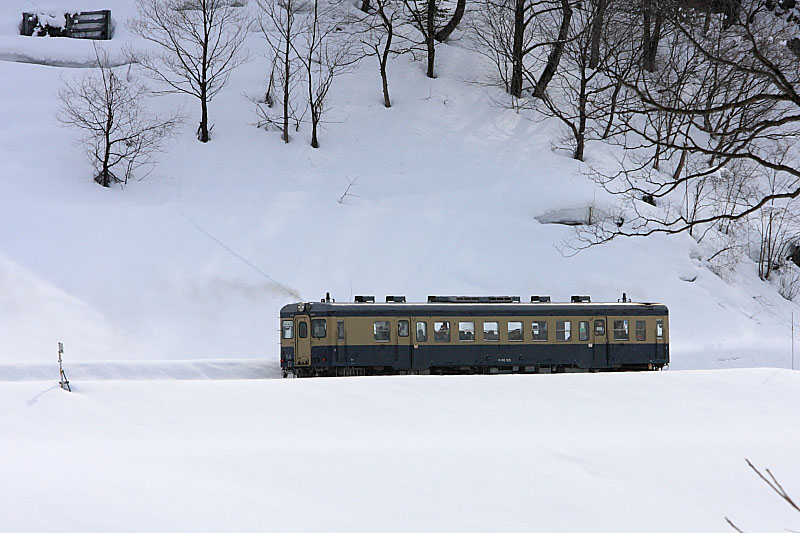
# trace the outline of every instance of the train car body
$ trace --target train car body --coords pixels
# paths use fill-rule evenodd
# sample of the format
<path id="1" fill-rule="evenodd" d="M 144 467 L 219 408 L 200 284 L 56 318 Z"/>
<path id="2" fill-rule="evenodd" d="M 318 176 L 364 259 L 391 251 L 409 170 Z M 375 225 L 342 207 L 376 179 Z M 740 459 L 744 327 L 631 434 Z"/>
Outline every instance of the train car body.
<path id="1" fill-rule="evenodd" d="M 573 297 L 574 303 L 521 302 L 515 297 L 430 297 L 427 303 L 406 303 L 403 298 L 376 304 L 373 299 L 358 297 L 359 303 L 303 302 L 286 305 L 280 311 L 281 343 L 280 354 L 283 373 L 297 376 L 378 375 L 383 374 L 538 373 L 586 371 L 659 370 L 669 363 L 668 309 L 663 304 L 622 302 L 592 303 L 586 298 Z"/>

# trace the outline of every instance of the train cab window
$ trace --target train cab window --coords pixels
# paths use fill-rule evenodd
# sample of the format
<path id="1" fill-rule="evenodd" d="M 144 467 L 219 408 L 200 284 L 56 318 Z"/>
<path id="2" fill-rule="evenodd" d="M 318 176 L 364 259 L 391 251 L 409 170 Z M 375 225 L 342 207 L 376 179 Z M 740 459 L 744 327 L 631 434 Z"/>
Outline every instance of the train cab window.
<path id="1" fill-rule="evenodd" d="M 595 336 L 605 336 L 605 320 L 595 320 L 594 323 L 594 332 Z"/>
<path id="2" fill-rule="evenodd" d="M 475 341 L 475 323 L 471 321 L 466 322 L 459 322 L 459 341 Z"/>
<path id="3" fill-rule="evenodd" d="M 313 338 L 325 338 L 327 331 L 327 324 L 325 319 L 312 319 L 311 334 Z"/>
<path id="4" fill-rule="evenodd" d="M 377 342 L 390 342 L 390 321 L 375 321 L 373 330 L 374 334 L 374 340 Z"/>
<path id="5" fill-rule="evenodd" d="M 663 321 L 661 320 L 657 320 L 656 323 L 656 334 L 657 338 L 662 339 L 663 337 Z"/>
<path id="6" fill-rule="evenodd" d="M 289 320 L 283 320 L 282 323 L 282 339 L 294 339 L 294 326 L 293 321 Z"/>
<path id="7" fill-rule="evenodd" d="M 646 341 L 646 321 L 642 320 L 637 320 L 635 327 L 635 335 L 637 341 Z"/>
<path id="8" fill-rule="evenodd" d="M 307 338 L 308 334 L 308 326 L 307 322 L 303 321 L 302 321 L 298 323 L 298 336 L 301 338 Z"/>
<path id="9" fill-rule="evenodd" d="M 423 321 L 417 321 L 416 324 L 416 338 L 417 342 L 427 342 L 428 338 L 427 327 L 427 323 Z"/>
<path id="10" fill-rule="evenodd" d="M 532 337 L 533 341 L 548 341 L 548 330 L 546 321 L 534 321 L 532 324 Z"/>
<path id="11" fill-rule="evenodd" d="M 614 340 L 629 340 L 629 325 L 628 320 L 613 320 L 614 336 Z"/>
<path id="12" fill-rule="evenodd" d="M 509 321 L 508 324 L 508 341 L 523 341 L 523 322 L 515 321 Z"/>
<path id="13" fill-rule="evenodd" d="M 556 341 L 567 341 L 571 340 L 571 321 L 556 321 Z"/>
<path id="14" fill-rule="evenodd" d="M 499 326 L 498 322 L 483 322 L 483 341 L 499 341 Z"/>
<path id="15" fill-rule="evenodd" d="M 434 322 L 434 338 L 435 342 L 450 342 L 451 335 L 450 334 L 450 325 L 449 321 L 443 321 L 441 322 Z"/>
<path id="16" fill-rule="evenodd" d="M 409 321 L 407 320 L 399 320 L 398 323 L 398 336 L 401 337 L 408 337 L 409 335 Z"/>
<path id="17" fill-rule="evenodd" d="M 589 321 L 579 321 L 579 341 L 589 341 Z"/>
<path id="18" fill-rule="evenodd" d="M 337 338 L 340 340 L 345 340 L 345 335 L 344 322 L 345 321 L 341 320 L 337 322 Z"/>

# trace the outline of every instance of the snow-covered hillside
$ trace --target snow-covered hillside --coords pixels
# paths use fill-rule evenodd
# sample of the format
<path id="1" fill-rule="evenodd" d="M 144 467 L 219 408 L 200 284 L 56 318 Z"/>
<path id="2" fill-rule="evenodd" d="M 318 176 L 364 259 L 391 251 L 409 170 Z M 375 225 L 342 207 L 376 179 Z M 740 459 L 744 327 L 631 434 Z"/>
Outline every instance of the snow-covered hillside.
<path id="1" fill-rule="evenodd" d="M 286 380 L 76 383 L 72 395 L 46 383 L 0 383 L 0 472 L 0 523 L 7 532 L 80 531 L 84 533 L 196 531 L 363 531 L 730 532 L 725 516 L 747 531 L 798 530 L 798 517 L 746 466 L 745 457 L 761 468 L 770 468 L 791 494 L 800 494 L 796 444 L 800 438 L 800 374 L 788 370 L 758 369 L 604 375 L 417 377 Z"/>
<path id="2" fill-rule="evenodd" d="M 536 216 L 610 201 L 583 174 L 586 168 L 552 147 L 560 132 L 556 123 L 535 121 L 530 113 L 501 108 L 502 92 L 470 82 L 482 80 L 485 66 L 456 40 L 437 49 L 437 80 L 425 78 L 423 65 L 403 56 L 389 64 L 389 81 L 395 107 L 383 108 L 377 66 L 367 59 L 355 72 L 336 79 L 319 150 L 308 147 L 308 128 L 301 128 L 287 147 L 277 135 L 254 128 L 256 117 L 247 96 L 260 93 L 265 77 L 264 44 L 256 33 L 247 40 L 252 59 L 235 71 L 226 89 L 212 103 L 213 142 L 203 146 L 192 135 L 199 115 L 196 103 L 174 95 L 152 100 L 152 110 L 182 107 L 189 118 L 153 173 L 123 189 L 104 190 L 94 184 L 73 132 L 54 125 L 60 79 L 81 75 L 83 69 L 34 64 L 87 65 L 93 53 L 89 41 L 15 36 L 19 14 L 30 7 L 26 0 L 8 0 L 0 10 L 0 248 L 0 361 L 52 361 L 57 340 L 64 342 L 71 360 L 164 359 L 219 357 L 277 357 L 277 311 L 285 302 L 318 299 L 327 291 L 341 301 L 355 294 L 403 294 L 416 301 L 430 294 L 546 294 L 560 301 L 574 294 L 590 294 L 595 301 L 616 300 L 623 291 L 636 301 L 664 301 L 671 309 L 672 369 L 790 365 L 790 315 L 795 306 L 782 299 L 771 285 L 759 281 L 751 263 L 744 263 L 732 281 L 721 280 L 703 264 L 703 252 L 688 235 L 616 242 L 567 258 L 558 247 L 573 234 L 568 226 L 540 223 Z M 124 26 L 134 7 L 127 0 L 107 0 L 117 26 L 114 40 L 104 45 L 115 58 L 125 44 L 139 45 Z M 610 156 L 606 144 L 590 144 L 586 157 L 599 161 Z M 349 181 L 358 178 L 348 197 L 338 203 Z"/>

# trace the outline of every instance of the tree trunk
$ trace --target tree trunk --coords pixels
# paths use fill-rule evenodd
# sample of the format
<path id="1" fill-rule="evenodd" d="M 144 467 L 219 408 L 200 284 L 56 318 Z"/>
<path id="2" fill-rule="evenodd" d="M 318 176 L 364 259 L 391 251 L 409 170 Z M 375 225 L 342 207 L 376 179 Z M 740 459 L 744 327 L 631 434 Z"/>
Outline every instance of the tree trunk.
<path id="1" fill-rule="evenodd" d="M 104 135 L 104 158 L 102 164 L 101 174 L 99 183 L 106 188 L 110 187 L 110 175 L 109 164 L 111 149 L 110 133 L 113 125 L 113 112 L 110 104 L 107 108 L 107 114 Z"/>
<path id="2" fill-rule="evenodd" d="M 289 143 L 289 109 L 290 97 L 289 93 L 290 87 L 291 65 L 289 57 L 290 49 L 290 37 L 291 15 L 287 13 L 287 20 L 286 45 L 284 51 L 283 102 L 283 131 L 282 138 L 285 143 Z"/>
<path id="3" fill-rule="evenodd" d="M 543 99 L 547 86 L 557 70 L 569 33 L 569 29 L 572 15 L 572 10 L 568 0 L 561 0 L 563 17 L 559 31 L 557 42 L 553 46 L 545 67 L 536 85 L 534 95 Z"/>
<path id="4" fill-rule="evenodd" d="M 366 13 L 369 11 L 370 7 L 370 0 L 362 0 L 361 7 L 360 6 L 361 11 L 365 12 Z"/>
<path id="5" fill-rule="evenodd" d="M 658 7 L 654 6 L 651 0 L 643 0 L 642 9 L 643 7 L 643 40 L 642 47 L 643 67 L 646 71 L 653 72 L 655 69 L 655 62 L 663 19 L 661 12 Z M 651 24 L 653 21 L 653 15 L 656 15 L 652 29 Z"/>
<path id="6" fill-rule="evenodd" d="M 311 144 L 312 148 L 319 148 L 319 144 L 317 136 L 317 121 L 312 121 L 312 135 Z"/>
<path id="7" fill-rule="evenodd" d="M 648 62 L 653 72 L 656 67 L 656 58 L 660 36 L 661 29 L 663 21 L 663 17 L 660 9 L 656 14 L 654 29 L 648 50 L 649 54 Z"/>
<path id="8" fill-rule="evenodd" d="M 612 93 L 610 106 L 607 124 L 602 136 L 603 139 L 607 139 L 610 134 L 613 124 L 615 116 L 617 104 L 618 97 L 620 92 L 622 88 L 622 80 L 623 79 L 619 78 L 616 83 L 614 89 Z"/>
<path id="9" fill-rule="evenodd" d="M 604 19 L 604 15 L 608 0 L 596 0 L 596 4 L 593 16 L 591 31 L 591 50 L 590 55 L 589 68 L 596 69 L 599 63 L 600 57 L 600 43 L 602 35 Z"/>
<path id="10" fill-rule="evenodd" d="M 201 85 L 201 121 L 200 121 L 198 138 L 201 142 L 205 143 L 209 141 L 208 122 L 207 92 L 205 85 Z"/>
<path id="11" fill-rule="evenodd" d="M 434 78 L 435 48 L 435 41 L 434 37 L 435 29 L 435 18 L 436 0 L 427 0 L 426 27 L 425 37 L 427 48 L 427 77 Z"/>
<path id="12" fill-rule="evenodd" d="M 579 100 L 578 104 L 579 122 L 576 134 L 576 147 L 574 157 L 577 160 L 584 161 L 585 141 L 586 135 L 587 113 L 587 89 L 588 81 L 585 75 L 585 67 L 581 65 L 581 76 Z"/>
<path id="13" fill-rule="evenodd" d="M 525 0 L 516 0 L 514 14 L 514 32 L 512 50 L 512 75 L 509 89 L 509 93 L 516 98 L 520 98 L 522 94 L 523 76 L 523 60 L 524 26 Z"/>
<path id="14" fill-rule="evenodd" d="M 393 22 L 386 14 L 384 10 L 384 2 L 378 2 L 378 13 L 386 30 L 387 38 L 382 53 L 378 57 L 382 82 L 382 86 L 384 99 L 384 106 L 387 108 L 391 107 L 391 102 L 389 97 L 387 71 L 386 71 L 393 38 Z M 376 45 L 375 50 L 377 56 L 378 50 Z"/>
<path id="15" fill-rule="evenodd" d="M 199 128 L 199 140 L 204 143 L 209 142 L 208 119 L 208 71 L 209 61 L 208 57 L 209 45 L 209 32 L 210 20 L 208 20 L 208 14 L 205 4 L 203 6 L 204 29 L 201 60 L 200 85 L 201 115 L 201 120 Z"/>
<path id="16" fill-rule="evenodd" d="M 454 14 L 448 23 L 441 29 L 435 33 L 435 39 L 440 42 L 447 40 L 451 34 L 457 27 L 461 21 L 464 15 L 466 3 L 466 0 L 458 0 Z"/>

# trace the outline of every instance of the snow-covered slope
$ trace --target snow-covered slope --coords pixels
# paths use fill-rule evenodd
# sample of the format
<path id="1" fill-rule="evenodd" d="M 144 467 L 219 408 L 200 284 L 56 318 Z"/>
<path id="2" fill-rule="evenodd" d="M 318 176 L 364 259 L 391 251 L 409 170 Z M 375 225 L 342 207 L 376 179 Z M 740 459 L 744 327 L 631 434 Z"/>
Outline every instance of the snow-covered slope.
<path id="1" fill-rule="evenodd" d="M 772 471 L 792 495 L 800 494 L 796 444 L 800 438 L 800 373 L 787 370 L 761 369 L 602 375 L 421 377 L 294 380 L 75 383 L 72 395 L 45 383 L 0 383 L 0 472 L 0 522 L 6 532 L 79 531 L 84 533 L 127 532 L 399 531 L 728 532 L 727 516 L 745 531 L 798 530 L 800 519 L 748 469 L 744 458 Z"/>
<path id="2" fill-rule="evenodd" d="M 256 129 L 252 105 L 245 95 L 259 94 L 265 77 L 264 45 L 255 33 L 248 42 L 252 60 L 234 72 L 228 87 L 211 103 L 214 141 L 204 146 L 192 137 L 198 115 L 195 102 L 174 96 L 152 100 L 153 110 L 183 106 L 189 119 L 152 174 L 120 191 L 96 187 L 71 131 L 54 126 L 60 78 L 80 75 L 83 70 L 0 60 L 0 361 L 52 361 L 57 341 L 63 341 L 72 360 L 277 356 L 277 310 L 290 300 L 319 298 L 327 291 L 342 301 L 356 294 L 404 294 L 414 301 L 433 294 L 545 294 L 562 301 L 572 294 L 591 294 L 595 301 L 618 299 L 623 291 L 637 301 L 662 301 L 671 307 L 672 368 L 790 365 L 790 314 L 795 306 L 782 299 L 771 285 L 760 282 L 747 262 L 732 282 L 721 280 L 703 265 L 702 252 L 689 236 L 617 242 L 566 258 L 557 247 L 573 234 L 567 226 L 540 223 L 536 216 L 608 201 L 583 174 L 586 168 L 553 148 L 559 126 L 498 105 L 503 93 L 469 82 L 484 79 L 481 61 L 457 42 L 438 47 L 436 80 L 425 78 L 422 65 L 402 56 L 390 64 L 389 81 L 395 107 L 383 109 L 376 65 L 366 61 L 355 72 L 336 80 L 319 150 L 308 147 L 308 130 L 302 127 L 287 147 L 275 133 Z M 93 54 L 87 41 L 26 38 L 14 35 L 18 13 L 28 8 L 27 0 L 11 0 L 2 4 L 0 43 L 9 59 L 20 53 L 77 63 Z M 118 25 L 114 40 L 107 44 L 113 56 L 127 43 L 137 45 L 124 26 L 133 4 L 124 0 L 106 0 Z M 591 144 L 587 157 L 601 160 L 609 155 L 606 145 Z M 357 179 L 350 196 L 339 202 L 349 180 Z"/>

